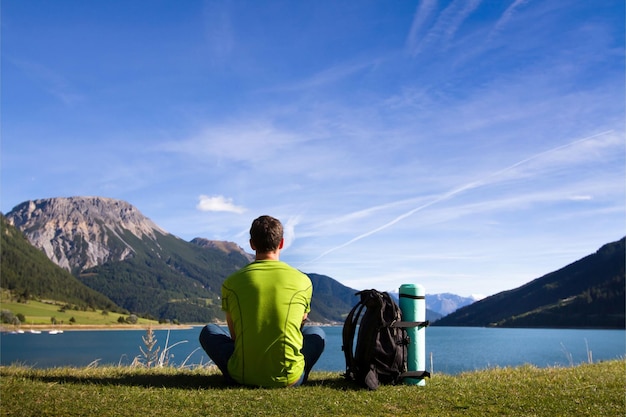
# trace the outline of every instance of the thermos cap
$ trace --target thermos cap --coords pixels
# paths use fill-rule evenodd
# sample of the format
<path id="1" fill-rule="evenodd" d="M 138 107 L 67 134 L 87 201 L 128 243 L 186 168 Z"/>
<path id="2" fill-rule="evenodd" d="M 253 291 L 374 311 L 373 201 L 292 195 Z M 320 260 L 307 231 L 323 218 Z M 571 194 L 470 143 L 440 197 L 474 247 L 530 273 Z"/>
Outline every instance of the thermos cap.
<path id="1" fill-rule="evenodd" d="M 425 294 L 425 290 L 423 286 L 418 284 L 402 284 L 399 289 L 399 293 L 402 294 L 417 296 L 424 296 Z"/>

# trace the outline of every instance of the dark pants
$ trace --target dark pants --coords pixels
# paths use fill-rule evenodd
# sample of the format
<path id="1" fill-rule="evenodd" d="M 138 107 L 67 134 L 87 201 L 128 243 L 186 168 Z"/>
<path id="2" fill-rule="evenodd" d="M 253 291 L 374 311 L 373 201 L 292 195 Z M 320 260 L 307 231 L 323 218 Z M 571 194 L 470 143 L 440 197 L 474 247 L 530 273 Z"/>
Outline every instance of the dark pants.
<path id="1" fill-rule="evenodd" d="M 231 339 L 227 330 L 215 324 L 208 324 L 202 330 L 199 337 L 200 344 L 210 358 L 220 370 L 229 384 L 236 384 L 229 374 L 227 364 L 234 351 L 234 341 Z M 302 328 L 302 333 L 304 337 L 303 346 L 301 351 L 305 359 L 305 370 L 303 376 L 295 385 L 299 385 L 307 381 L 310 372 L 313 367 L 323 352 L 325 345 L 325 333 L 320 327 L 314 326 L 306 326 Z"/>

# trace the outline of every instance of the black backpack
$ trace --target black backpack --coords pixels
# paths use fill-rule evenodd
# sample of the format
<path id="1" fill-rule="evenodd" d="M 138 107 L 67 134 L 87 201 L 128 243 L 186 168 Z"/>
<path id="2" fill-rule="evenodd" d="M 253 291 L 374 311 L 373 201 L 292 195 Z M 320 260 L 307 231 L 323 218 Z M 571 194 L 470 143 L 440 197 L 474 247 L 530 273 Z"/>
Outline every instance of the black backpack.
<path id="1" fill-rule="evenodd" d="M 397 384 L 405 377 L 411 377 L 422 378 L 430 376 L 428 372 L 423 371 L 407 372 L 407 347 L 410 341 L 405 328 L 428 325 L 428 322 L 403 322 L 401 310 L 387 292 L 380 292 L 372 289 L 355 293 L 361 299 L 351 310 L 344 323 L 342 336 L 343 340 L 343 349 L 346 361 L 346 378 L 372 390 L 376 390 L 380 384 Z M 356 346 L 353 353 L 354 339 L 357 323 L 359 327 Z"/>

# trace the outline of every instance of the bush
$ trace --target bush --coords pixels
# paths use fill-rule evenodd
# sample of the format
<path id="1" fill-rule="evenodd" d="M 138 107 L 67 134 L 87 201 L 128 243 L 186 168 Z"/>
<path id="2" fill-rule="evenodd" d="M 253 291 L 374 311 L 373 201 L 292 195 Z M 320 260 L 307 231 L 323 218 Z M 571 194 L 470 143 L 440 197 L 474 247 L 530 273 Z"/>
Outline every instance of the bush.
<path id="1" fill-rule="evenodd" d="M 10 310 L 3 310 L 0 312 L 0 316 L 2 323 L 14 324 L 17 318 Z"/>

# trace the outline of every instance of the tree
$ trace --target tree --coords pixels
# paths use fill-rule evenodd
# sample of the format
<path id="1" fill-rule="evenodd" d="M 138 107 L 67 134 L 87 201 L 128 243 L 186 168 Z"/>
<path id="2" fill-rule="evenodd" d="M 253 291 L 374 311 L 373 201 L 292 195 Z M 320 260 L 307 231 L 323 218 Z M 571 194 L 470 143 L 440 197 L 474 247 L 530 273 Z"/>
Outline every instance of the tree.
<path id="1" fill-rule="evenodd" d="M 0 315 L 2 323 L 7 323 L 12 324 L 15 320 L 16 318 L 14 314 L 9 310 L 1 310 Z"/>

